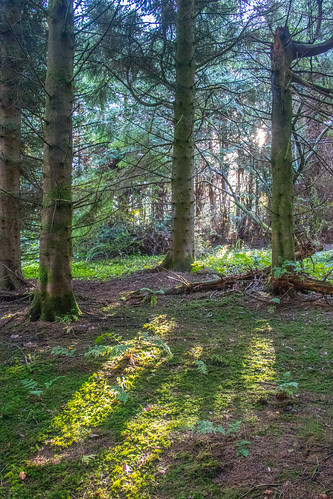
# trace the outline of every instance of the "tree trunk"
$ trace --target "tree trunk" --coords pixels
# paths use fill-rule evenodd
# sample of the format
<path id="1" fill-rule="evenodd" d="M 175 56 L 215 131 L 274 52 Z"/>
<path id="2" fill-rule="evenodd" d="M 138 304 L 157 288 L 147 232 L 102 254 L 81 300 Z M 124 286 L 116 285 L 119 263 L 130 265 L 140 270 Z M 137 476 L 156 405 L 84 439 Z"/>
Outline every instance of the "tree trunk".
<path id="1" fill-rule="evenodd" d="M 291 86 L 292 82 L 305 86 L 324 95 L 328 95 L 330 90 L 305 81 L 296 74 L 292 67 L 292 61 L 300 58 L 317 56 L 333 48 L 333 36 L 326 41 L 315 45 L 293 41 L 287 27 L 278 27 L 275 33 L 271 54 L 272 72 L 272 147 L 271 154 L 272 176 L 272 211 L 271 215 L 272 227 L 272 267 L 279 267 L 285 260 L 295 261 L 294 223 L 293 214 L 293 182 L 294 178 L 292 164 L 292 149 L 291 145 L 292 131 L 292 115 L 293 117 Z"/>
<path id="2" fill-rule="evenodd" d="M 73 71 L 74 37 L 73 0 L 50 0 L 48 20 L 49 29 L 48 46 L 48 59 L 46 81 L 46 110 L 44 136 L 45 144 L 43 160 L 44 191 L 43 196 L 41 241 L 40 246 L 40 269 L 38 285 L 30 311 L 30 317 L 33 321 L 39 319 L 53 321 L 58 316 L 70 315 L 78 312 L 72 289 L 71 268 L 72 248 L 71 239 L 72 217 L 72 199 L 71 186 L 72 152 Z"/>
<path id="3" fill-rule="evenodd" d="M 193 131 L 194 123 L 195 74 L 194 51 L 194 0 L 177 0 L 176 56 L 176 86 L 174 108 L 174 135 L 172 181 L 172 224 L 170 249 L 162 265 L 163 267 L 180 271 L 186 271 L 190 269 L 194 259 L 194 149 Z"/>
<path id="4" fill-rule="evenodd" d="M 291 75 L 291 63 L 293 59 L 293 52 L 290 42 L 290 31 L 286 28 L 277 28 L 275 33 L 271 56 L 272 68 L 272 145 L 271 154 L 272 176 L 272 210 L 271 214 L 272 232 L 272 268 L 281 266 L 284 260 L 295 261 L 295 256 L 293 208 L 293 175 L 291 142 L 292 124 L 292 114 Z"/>
<path id="5" fill-rule="evenodd" d="M 157 187 L 153 192 L 154 200 L 152 204 L 152 216 L 153 220 L 158 221 L 164 221 L 165 215 L 165 211 L 167 191 L 166 186 L 164 183 L 160 183 Z"/>
<path id="6" fill-rule="evenodd" d="M 1 0 L 0 5 L 1 24 L 0 29 L 1 57 L 0 92 L 0 289 L 14 290 L 22 283 L 20 239 L 20 205 L 19 200 L 20 178 L 21 144 L 20 138 L 21 118 L 21 106 L 19 92 L 21 77 L 21 61 L 20 47 L 18 41 L 20 37 L 21 14 L 22 0 Z"/>

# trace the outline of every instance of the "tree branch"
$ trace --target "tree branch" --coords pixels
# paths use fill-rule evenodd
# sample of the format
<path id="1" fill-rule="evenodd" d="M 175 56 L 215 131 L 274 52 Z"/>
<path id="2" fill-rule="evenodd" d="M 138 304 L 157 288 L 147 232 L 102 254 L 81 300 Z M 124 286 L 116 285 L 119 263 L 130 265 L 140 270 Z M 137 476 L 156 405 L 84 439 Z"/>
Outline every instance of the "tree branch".
<path id="1" fill-rule="evenodd" d="M 293 59 L 301 58 L 306 57 L 312 57 L 324 53 L 333 48 L 333 36 L 325 42 L 318 44 L 314 45 L 305 43 L 292 42 L 293 54 Z"/>

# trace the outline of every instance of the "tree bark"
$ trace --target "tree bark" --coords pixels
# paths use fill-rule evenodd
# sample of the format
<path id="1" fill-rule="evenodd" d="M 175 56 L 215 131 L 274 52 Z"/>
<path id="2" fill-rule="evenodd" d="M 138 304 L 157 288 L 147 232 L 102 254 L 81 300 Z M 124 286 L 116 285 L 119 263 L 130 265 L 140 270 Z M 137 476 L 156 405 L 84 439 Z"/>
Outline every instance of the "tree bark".
<path id="1" fill-rule="evenodd" d="M 46 81 L 46 110 L 45 114 L 43 172 L 44 182 L 40 252 L 40 267 L 38 284 L 30 311 L 30 320 L 41 320 L 53 321 L 59 316 L 70 315 L 78 312 L 78 308 L 73 295 L 71 273 L 72 245 L 71 240 L 72 218 L 72 200 L 71 185 L 72 163 L 72 128 L 73 92 L 74 29 L 73 0 L 49 0 L 48 21 L 49 30 L 48 43 L 48 57 Z"/>
<path id="2" fill-rule="evenodd" d="M 292 126 L 292 114 L 291 75 L 290 69 L 293 58 L 293 52 L 291 47 L 289 29 L 285 28 L 277 28 L 275 33 L 271 56 L 272 68 L 272 145 L 271 154 L 272 176 L 272 205 L 271 209 L 272 237 L 272 268 L 281 266 L 284 260 L 295 261 L 295 256 L 293 204 L 293 175 L 291 142 Z"/>
<path id="3" fill-rule="evenodd" d="M 22 284 L 20 238 L 20 203 L 19 199 L 20 183 L 21 139 L 20 140 L 21 118 L 20 88 L 21 80 L 21 53 L 18 41 L 20 37 L 22 0 L 0 0 L 0 13 L 1 17 L 0 24 L 1 62 L 0 87 L 0 289 L 14 290 Z"/>
<path id="4" fill-rule="evenodd" d="M 278 27 L 275 33 L 271 54 L 272 74 L 272 144 L 271 155 L 272 177 L 272 204 L 271 208 L 272 236 L 272 268 L 281 266 L 284 261 L 295 261 L 293 198 L 293 180 L 294 176 L 292 162 L 292 149 L 291 145 L 293 112 L 292 105 L 291 82 L 295 82 L 302 85 L 308 86 L 309 84 L 298 77 L 292 70 L 292 61 L 298 58 L 315 56 L 323 53 L 333 48 L 333 36 L 325 42 L 315 45 L 293 41 L 287 27 Z M 323 88 L 311 84 L 311 88 L 325 94 L 330 93 Z"/>
<path id="5" fill-rule="evenodd" d="M 180 271 L 190 270 L 194 258 L 194 142 L 193 138 L 195 86 L 194 39 L 194 0 L 177 0 L 176 52 L 176 84 L 174 108 L 174 135 L 172 181 L 172 218 L 171 241 L 170 249 L 162 265 L 163 267 Z"/>

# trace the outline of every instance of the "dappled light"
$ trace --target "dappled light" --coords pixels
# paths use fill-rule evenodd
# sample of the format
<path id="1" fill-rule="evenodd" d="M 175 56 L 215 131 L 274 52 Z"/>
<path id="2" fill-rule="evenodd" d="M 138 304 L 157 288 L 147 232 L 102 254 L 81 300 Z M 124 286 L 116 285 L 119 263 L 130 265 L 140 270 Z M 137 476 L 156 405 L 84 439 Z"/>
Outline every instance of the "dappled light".
<path id="1" fill-rule="evenodd" d="M 123 442 L 101 455 L 99 459 L 98 470 L 96 478 L 90 477 L 86 487 L 93 478 L 96 482 L 96 491 L 104 490 L 108 496 L 124 494 L 128 497 L 139 497 L 140 492 L 146 488 L 154 486 L 156 479 L 156 475 L 165 473 L 165 469 L 157 464 L 163 451 L 171 445 L 170 436 L 173 429 L 177 426 L 177 422 L 168 416 L 165 407 L 156 405 L 148 405 L 141 410 L 135 418 L 128 423 L 122 433 Z"/>
<path id="2" fill-rule="evenodd" d="M 265 309 L 259 314 L 252 311 L 239 295 L 227 296 L 184 301 L 181 308 L 176 298 L 161 306 L 158 314 L 147 302 L 136 308 L 129 308 L 124 304 L 105 308 L 103 321 L 119 321 L 119 328 L 92 330 L 83 351 L 72 347 L 74 327 L 79 332 L 81 319 L 63 327 L 67 347 L 53 347 L 49 352 L 49 362 L 39 368 L 48 369 L 51 361 L 63 366 L 63 371 L 46 374 L 46 381 L 30 374 L 24 374 L 27 368 L 21 363 L 6 367 L 6 375 L 16 381 L 23 400 L 18 412 L 24 416 L 27 403 L 31 413 L 44 410 L 41 402 L 51 409 L 43 431 L 33 437 L 38 443 L 39 450 L 29 449 L 25 457 L 16 458 L 16 467 L 27 476 L 22 482 L 12 466 L 7 477 L 18 497 L 24 497 L 26 489 L 35 497 L 41 483 L 51 493 L 57 487 L 79 497 L 101 497 L 106 499 L 122 497 L 176 497 L 182 494 L 198 494 L 203 490 L 217 498 L 221 491 L 230 488 L 230 497 L 246 492 L 248 480 L 240 471 L 248 469 L 262 483 L 267 483 L 267 477 L 258 466 L 258 454 L 266 455 L 275 480 L 290 467 L 297 471 L 299 460 L 289 461 L 295 454 L 280 461 L 279 456 L 289 454 L 282 437 L 285 418 L 289 418 L 289 432 L 303 427 L 304 432 L 314 431 L 323 438 L 323 426 L 313 427 L 308 411 L 313 411 L 311 400 L 307 402 L 303 386 L 311 390 L 318 417 L 326 421 L 325 403 L 331 383 L 327 377 L 330 358 L 328 354 L 326 318 L 323 313 L 308 331 L 312 340 L 305 341 L 303 316 L 299 315 L 296 337 L 294 315 L 289 319 L 288 314 L 277 317 Z M 62 392 L 72 375 L 83 368 L 83 382 L 61 396 L 52 407 L 53 398 Z M 316 370 L 316 378 L 326 376 L 321 385 L 314 383 L 313 373 L 320 362 L 326 371 Z M 305 368 L 297 362 L 296 350 L 309 362 Z M 51 479 L 52 472 L 59 475 L 57 486 Z M 228 465 L 229 474 L 221 473 L 220 468 Z M 21 378 L 39 381 L 22 384 Z M 299 452 L 302 439 L 293 447 Z M 24 425 L 30 425 L 29 411 Z M 134 329 L 131 325 L 138 322 L 142 325 Z M 10 411 L 10 405 L 5 405 L 4 412 Z M 15 430 L 15 419 L 9 422 Z M 323 394 L 315 395 L 318 388 Z"/>
<path id="3" fill-rule="evenodd" d="M 168 333 L 174 325 L 174 321 L 168 322 L 165 315 L 160 317 L 155 317 L 151 323 L 146 324 L 142 327 L 154 333 L 154 337 L 140 331 L 133 340 L 125 341 L 117 345 L 109 347 L 98 344 L 87 352 L 88 357 L 105 357 L 110 358 L 99 367 L 99 368 L 73 397 L 61 413 L 55 417 L 50 430 L 55 432 L 54 436 L 46 442 L 56 446 L 67 447 L 89 436 L 93 428 L 98 426 L 106 420 L 115 409 L 118 404 L 127 401 L 130 391 L 137 380 L 151 367 L 158 367 L 159 363 L 163 362 L 172 355 L 170 350 L 158 335 L 161 330 L 161 336 Z"/>
<path id="4" fill-rule="evenodd" d="M 243 369 L 243 374 L 242 376 L 248 389 L 258 384 L 273 381 L 276 374 L 275 367 L 276 358 L 274 344 L 274 340 L 271 338 L 267 338 L 258 336 L 254 336 L 251 342 L 248 346 L 247 351 L 243 359 L 242 365 Z"/>

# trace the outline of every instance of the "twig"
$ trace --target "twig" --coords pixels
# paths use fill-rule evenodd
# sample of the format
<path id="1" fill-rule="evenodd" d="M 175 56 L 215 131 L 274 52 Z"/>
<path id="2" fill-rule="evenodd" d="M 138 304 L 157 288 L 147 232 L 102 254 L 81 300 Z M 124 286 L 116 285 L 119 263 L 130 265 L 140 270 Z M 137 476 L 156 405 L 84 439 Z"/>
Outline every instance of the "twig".
<path id="1" fill-rule="evenodd" d="M 331 458 L 332 456 L 333 458 L 333 452 L 331 453 L 327 456 L 325 457 L 324 462 Z"/>
<path id="2" fill-rule="evenodd" d="M 174 280 L 178 282 L 180 282 L 188 286 L 190 285 L 190 282 L 184 278 L 185 277 L 179 275 L 176 273 L 172 272 L 172 274 L 176 277 L 172 277 L 172 275 L 170 275 L 166 276 L 170 279 Z"/>

